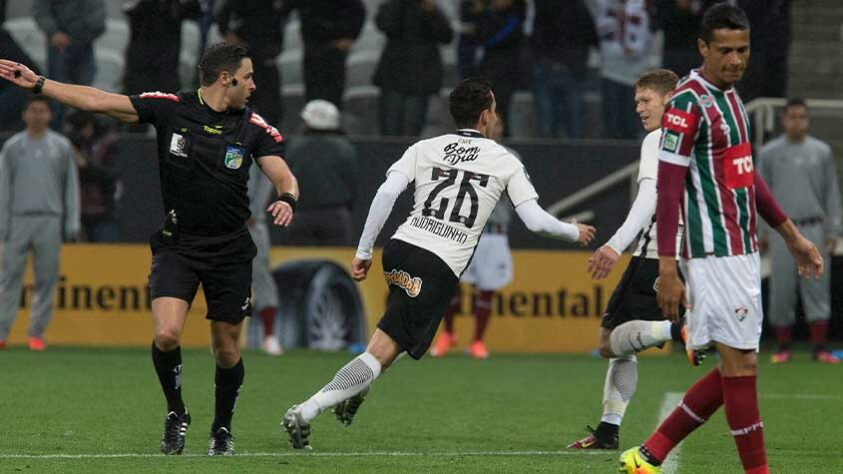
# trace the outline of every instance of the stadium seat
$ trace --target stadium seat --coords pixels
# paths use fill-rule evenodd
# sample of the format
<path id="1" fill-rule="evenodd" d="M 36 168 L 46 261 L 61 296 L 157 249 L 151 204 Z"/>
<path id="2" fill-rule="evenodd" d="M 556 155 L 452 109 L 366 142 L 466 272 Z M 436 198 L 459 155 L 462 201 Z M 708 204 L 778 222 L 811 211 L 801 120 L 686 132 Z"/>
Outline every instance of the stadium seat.
<path id="1" fill-rule="evenodd" d="M 386 42 L 386 36 L 371 22 L 367 22 L 353 46 L 352 53 L 375 52 L 379 55 L 383 48 Z"/>
<path id="2" fill-rule="evenodd" d="M 353 125 L 356 129 L 354 130 L 348 129 L 349 133 L 364 135 L 376 135 L 379 133 L 378 120 L 378 112 L 380 92 L 378 87 L 367 85 L 347 88 L 344 97 L 344 102 L 343 113 L 349 115 L 349 125 Z"/>
<path id="3" fill-rule="evenodd" d="M 281 131 L 282 135 L 294 135 L 299 134 L 302 126 L 302 120 L 300 117 L 300 113 L 305 104 L 304 87 L 302 83 L 285 85 L 282 87 L 283 115 L 280 133 Z"/>
<path id="4" fill-rule="evenodd" d="M 47 43 L 45 35 L 37 26 L 34 20 L 30 17 L 17 17 L 19 18 L 8 19 L 3 26 L 12 36 L 25 52 L 36 62 L 38 67 L 42 70 L 46 70 L 46 51 Z"/>
<path id="5" fill-rule="evenodd" d="M 303 50 L 286 50 L 275 60 L 281 76 L 281 82 L 284 86 L 303 83 L 302 65 L 303 57 Z"/>
<path id="6" fill-rule="evenodd" d="M 107 50 L 95 49 L 95 58 L 97 65 L 97 70 L 94 83 L 94 87 L 111 92 L 120 92 L 122 89 L 122 78 L 124 70 L 124 57 L 122 53 Z"/>
<path id="7" fill-rule="evenodd" d="M 302 51 L 304 46 L 300 30 L 301 25 L 299 19 L 289 19 L 285 28 L 284 41 L 284 51 Z"/>
<path id="8" fill-rule="evenodd" d="M 99 37 L 95 40 L 94 45 L 95 50 L 101 50 L 110 51 L 124 56 L 129 40 L 129 28 L 127 20 L 124 18 L 119 19 L 106 19 L 106 31 Z"/>
<path id="9" fill-rule="evenodd" d="M 346 87 L 350 88 L 354 87 L 367 86 L 372 84 L 372 78 L 380 57 L 380 51 L 361 51 L 352 53 L 348 59 L 346 65 Z"/>

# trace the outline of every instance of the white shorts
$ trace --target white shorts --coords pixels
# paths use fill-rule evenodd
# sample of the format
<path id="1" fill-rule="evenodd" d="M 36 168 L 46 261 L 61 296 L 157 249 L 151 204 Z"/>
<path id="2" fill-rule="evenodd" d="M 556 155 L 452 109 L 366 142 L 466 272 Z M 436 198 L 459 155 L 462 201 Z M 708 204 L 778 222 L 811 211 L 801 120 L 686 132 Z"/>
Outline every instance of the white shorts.
<path id="1" fill-rule="evenodd" d="M 686 289 L 690 308 L 686 313 L 689 336 L 689 346 L 693 349 L 701 349 L 717 342 L 736 349 L 751 350 L 758 350 L 762 328 L 763 314 L 761 299 L 760 259 L 758 253 L 736 256 L 698 258 L 680 261 L 680 265 L 686 280 Z"/>
<path id="2" fill-rule="evenodd" d="M 490 291 L 497 290 L 505 286 L 512 281 L 513 273 L 513 267 L 512 258 L 507 236 L 503 234 L 496 234 L 484 233 L 480 239 L 470 264 L 461 277 L 461 281 L 473 284 L 481 290 Z"/>

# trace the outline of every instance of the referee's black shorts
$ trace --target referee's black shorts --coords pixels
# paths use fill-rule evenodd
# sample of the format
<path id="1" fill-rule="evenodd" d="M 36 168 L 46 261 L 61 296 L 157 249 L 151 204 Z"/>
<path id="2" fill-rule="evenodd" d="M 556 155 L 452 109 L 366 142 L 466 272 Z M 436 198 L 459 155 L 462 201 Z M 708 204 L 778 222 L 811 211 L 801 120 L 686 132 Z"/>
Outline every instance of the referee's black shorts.
<path id="1" fill-rule="evenodd" d="M 626 322 L 634 320 L 660 321 L 666 319 L 659 308 L 656 291 L 659 274 L 659 260 L 639 257 L 633 257 L 611 297 L 601 323 L 601 327 L 611 330 Z M 684 313 L 684 308 L 680 308 L 680 315 Z"/>
<path id="2" fill-rule="evenodd" d="M 251 316 L 252 261 L 257 252 L 247 228 L 242 229 L 228 234 L 216 236 L 199 236 L 180 232 L 176 242 L 167 241 L 159 232 L 151 236 L 152 262 L 149 278 L 151 298 L 172 297 L 182 299 L 191 305 L 201 282 L 208 309 L 206 319 L 238 324 L 247 316 Z"/>
<path id="3" fill-rule="evenodd" d="M 387 307 L 384 315 L 378 323 L 378 327 L 398 343 L 399 347 L 415 359 L 420 359 L 428 349 L 458 284 L 458 278 L 443 260 L 433 253 L 397 239 L 391 239 L 384 248 L 382 262 L 389 289 Z"/>

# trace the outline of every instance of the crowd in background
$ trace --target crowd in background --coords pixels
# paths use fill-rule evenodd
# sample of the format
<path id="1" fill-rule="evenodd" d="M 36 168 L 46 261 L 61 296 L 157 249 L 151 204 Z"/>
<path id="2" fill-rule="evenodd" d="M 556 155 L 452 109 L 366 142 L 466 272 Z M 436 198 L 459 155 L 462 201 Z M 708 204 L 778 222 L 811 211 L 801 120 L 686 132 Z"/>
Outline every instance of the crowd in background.
<path id="1" fill-rule="evenodd" d="M 700 64 L 696 41 L 703 12 L 718 0 L 566 0 L 561 6 L 559 0 L 460 0 L 453 12 L 435 0 L 385 0 L 376 3 L 354 0 L 132 0 L 122 7 L 129 26 L 121 93 L 133 94 L 145 91 L 172 91 L 196 85 L 181 83 L 179 73 L 183 21 L 197 21 L 201 34 L 199 48 L 204 48 L 214 27 L 226 41 L 245 43 L 249 47 L 259 88 L 250 102 L 271 124 L 280 125 L 285 113 L 297 114 L 298 110 L 285 110 L 278 58 L 284 50 L 285 31 L 291 17 L 298 17 L 303 48 L 301 68 L 305 102 L 323 98 L 343 110 L 348 58 L 369 17 L 386 41 L 370 80 L 379 91 L 377 111 L 379 134 L 393 136 L 419 136 L 429 121 L 430 100 L 453 86 L 453 81 L 478 74 L 486 76 L 494 83 L 499 114 L 508 122 L 513 119 L 512 102 L 517 90 L 532 94 L 536 137 L 581 139 L 584 135 L 586 92 L 593 91 L 602 105 L 599 137 L 629 139 L 641 136 L 641 126 L 631 107 L 619 106 L 632 103 L 634 81 L 643 71 L 660 65 L 683 75 Z M 106 6 L 104 0 L 33 1 L 32 17 L 47 39 L 46 75 L 57 80 L 83 84 L 92 84 L 97 70 L 92 42 L 106 30 Z M 752 23 L 752 56 L 746 78 L 738 87 L 745 102 L 761 96 L 783 97 L 786 90 L 788 46 L 790 42 L 790 0 L 727 0 L 744 7 Z M 21 94 L 0 84 L 0 130 L 20 130 Z M 0 55 L 34 64 L 7 31 L 0 29 Z M 441 48 L 455 48 L 457 77 L 446 74 Z M 52 129 L 62 128 L 63 110 L 55 106 Z M 653 57 L 657 32 L 663 37 L 662 58 Z M 0 0 L 0 15 L 5 13 L 5 0 Z"/>

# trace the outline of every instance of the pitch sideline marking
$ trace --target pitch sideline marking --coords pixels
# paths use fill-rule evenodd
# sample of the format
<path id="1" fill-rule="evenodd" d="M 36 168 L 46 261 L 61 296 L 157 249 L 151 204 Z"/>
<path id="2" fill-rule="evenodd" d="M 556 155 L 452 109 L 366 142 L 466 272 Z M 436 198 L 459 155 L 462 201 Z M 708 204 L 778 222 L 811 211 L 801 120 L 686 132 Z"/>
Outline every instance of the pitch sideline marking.
<path id="1" fill-rule="evenodd" d="M 665 420 L 678 405 L 684 395 L 684 392 L 667 392 L 660 409 L 659 418 L 659 424 Z M 662 464 L 662 468 L 663 474 L 674 474 L 678 470 L 679 462 L 681 455 L 680 450 L 681 452 L 682 443 L 680 442 L 669 454 Z"/>
<path id="2" fill-rule="evenodd" d="M 597 451 L 584 452 L 580 451 L 498 451 L 410 452 L 310 452 L 276 452 L 238 453 L 235 457 L 271 458 L 278 457 L 282 458 L 289 457 L 422 457 L 453 457 L 514 456 L 577 456 L 606 455 Z M 89 453 L 89 454 L 0 454 L 0 459 L 30 459 L 34 460 L 51 459 L 106 459 L 137 458 L 166 458 L 163 454 L 141 453 L 125 453 L 105 454 Z M 205 454 L 195 453 L 172 457 L 209 457 Z"/>

